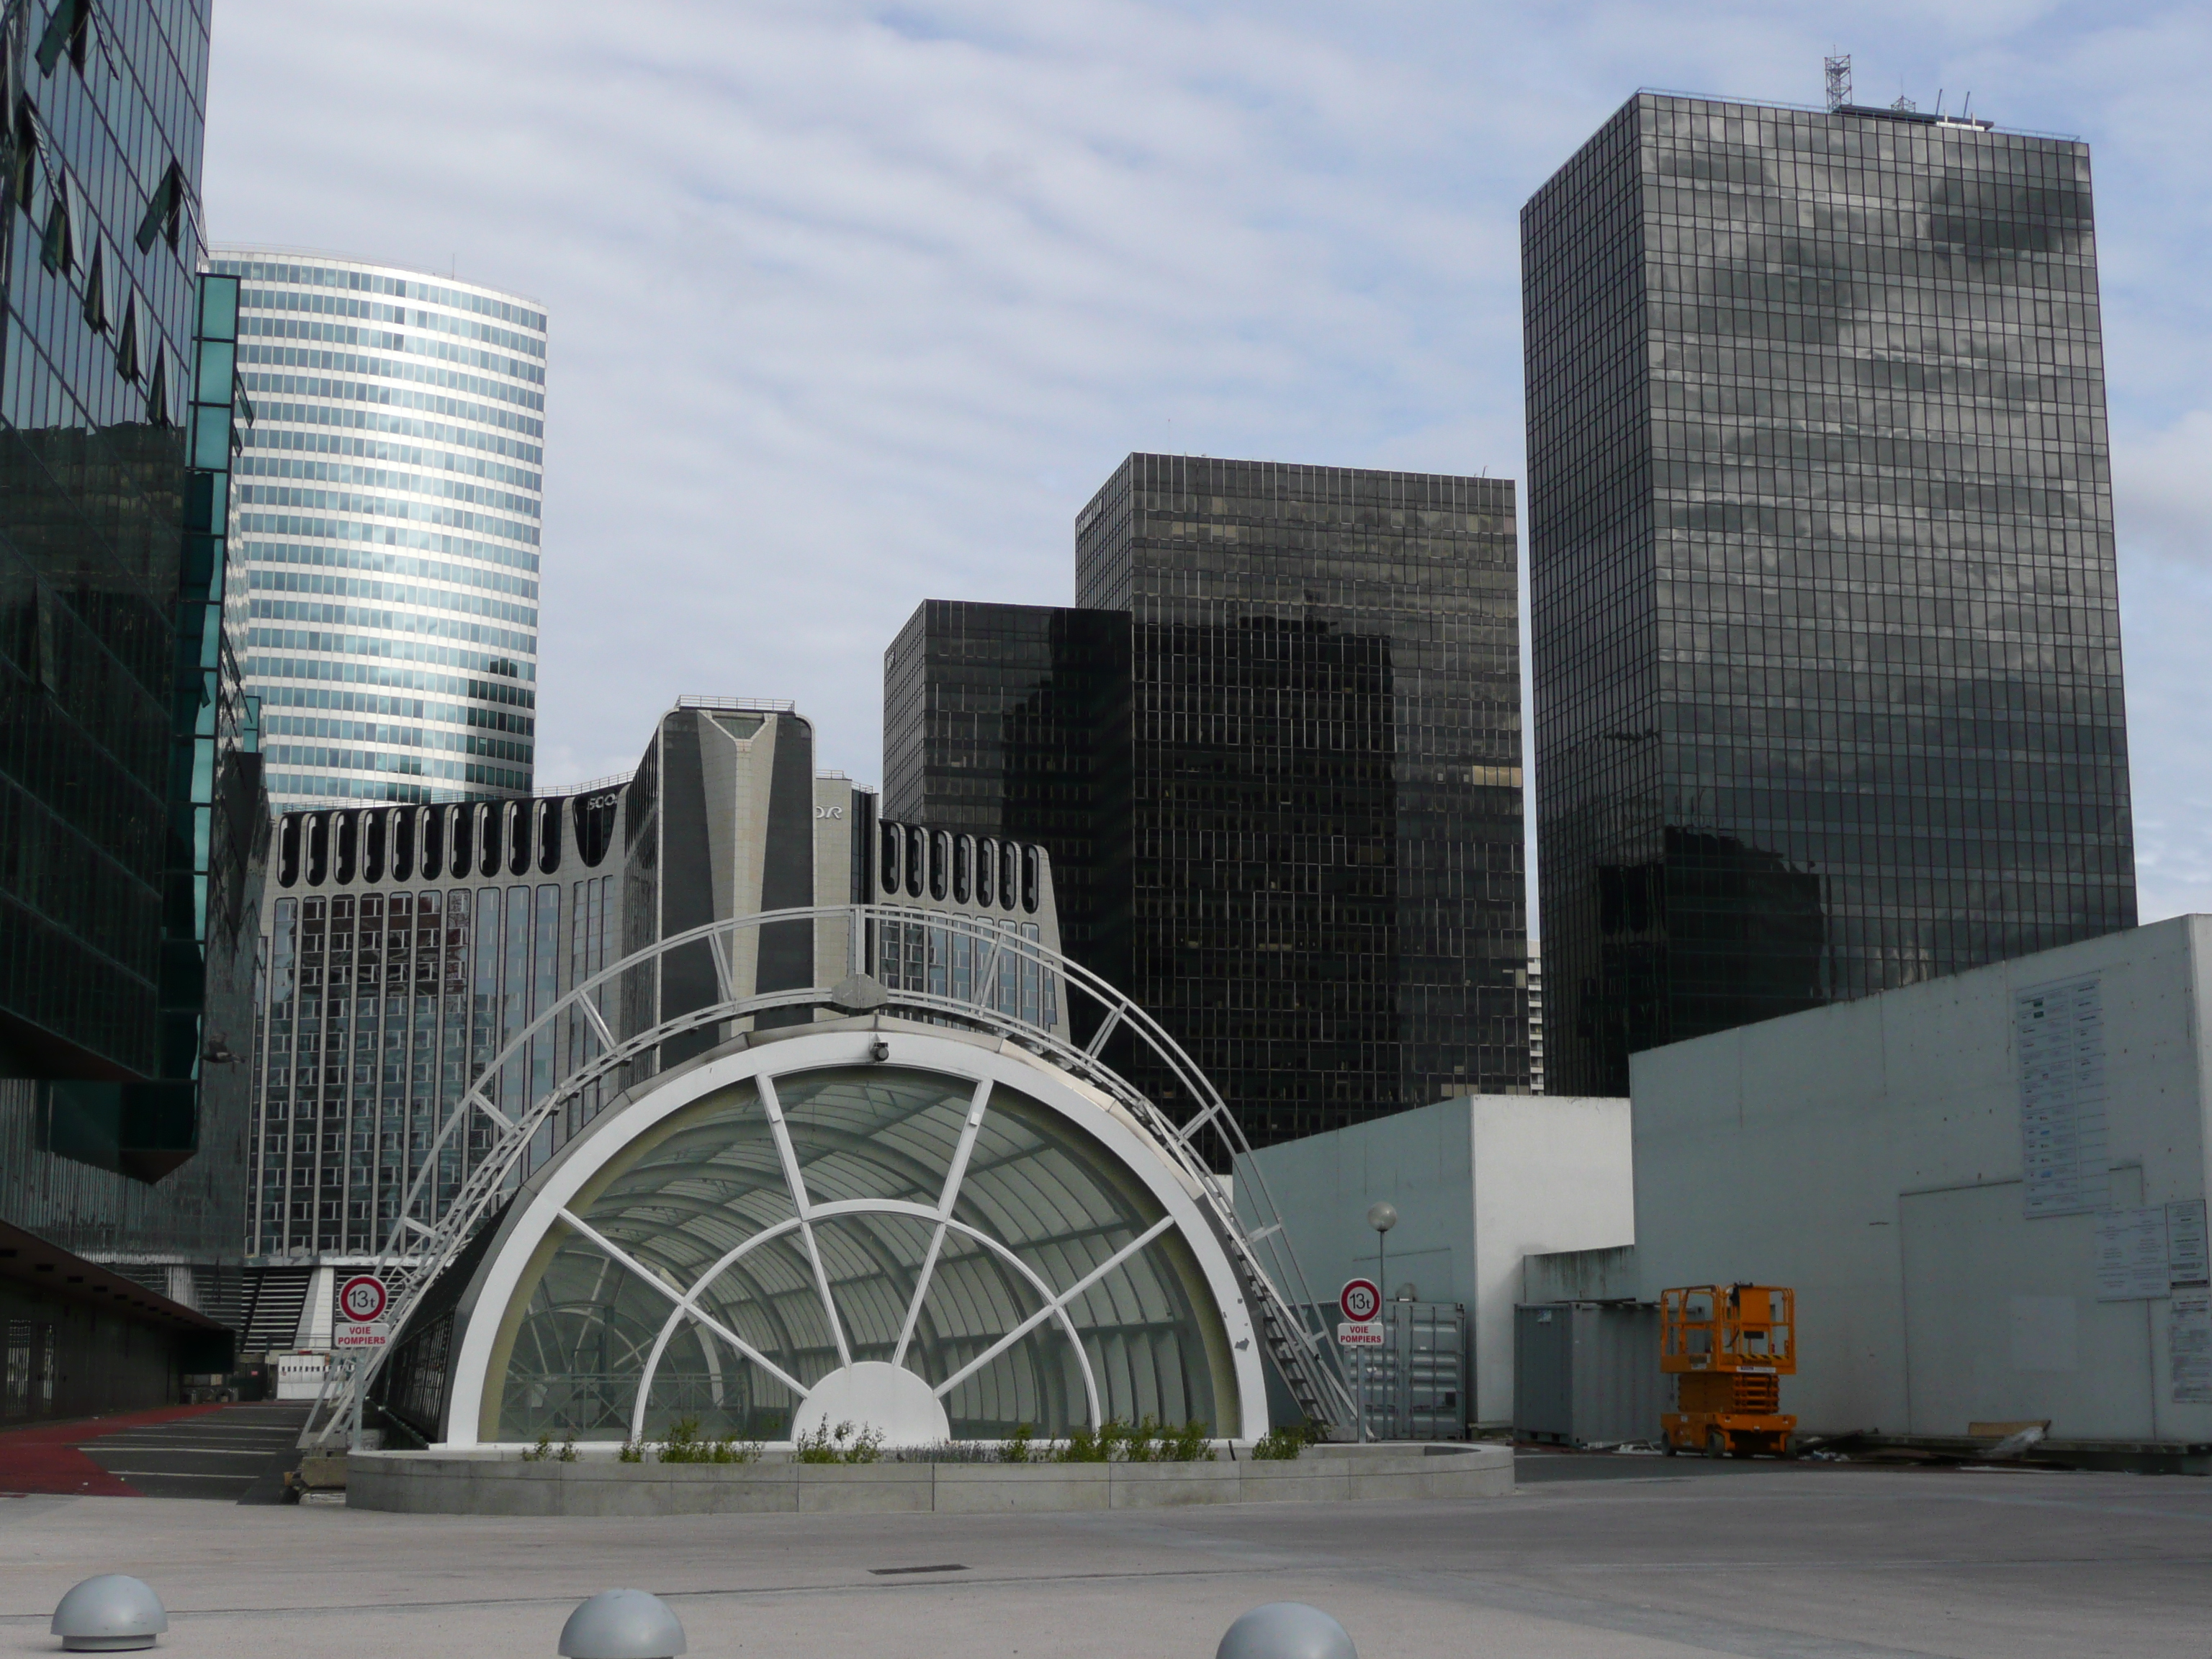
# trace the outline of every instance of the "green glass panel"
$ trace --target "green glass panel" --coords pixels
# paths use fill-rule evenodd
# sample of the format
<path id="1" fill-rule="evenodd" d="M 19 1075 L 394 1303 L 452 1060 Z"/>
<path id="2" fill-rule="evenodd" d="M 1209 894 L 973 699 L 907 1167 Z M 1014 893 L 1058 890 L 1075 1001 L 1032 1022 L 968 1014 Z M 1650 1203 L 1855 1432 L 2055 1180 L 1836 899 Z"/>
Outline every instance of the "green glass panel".
<path id="1" fill-rule="evenodd" d="M 201 278 L 199 334 L 205 339 L 233 340 L 236 339 L 240 285 L 237 277 L 208 275 Z"/>
<path id="2" fill-rule="evenodd" d="M 220 407 L 227 421 L 230 411 L 236 352 L 236 346 L 226 341 L 203 339 L 198 345 L 198 370 L 193 401 Z"/>

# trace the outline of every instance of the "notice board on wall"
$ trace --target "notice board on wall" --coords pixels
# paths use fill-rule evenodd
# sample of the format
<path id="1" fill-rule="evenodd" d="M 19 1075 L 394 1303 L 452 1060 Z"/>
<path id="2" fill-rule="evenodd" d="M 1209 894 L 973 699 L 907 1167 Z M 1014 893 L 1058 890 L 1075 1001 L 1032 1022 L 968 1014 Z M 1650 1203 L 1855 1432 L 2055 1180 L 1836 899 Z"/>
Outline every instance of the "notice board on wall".
<path id="1" fill-rule="evenodd" d="M 2031 1219 L 2103 1210 L 2110 1204 L 2110 1174 L 2106 1127 L 2106 1074 L 2104 1023 L 2100 977 L 2091 976 L 2015 993 L 2015 1047 L 2023 1152 L 2023 1212 Z"/>

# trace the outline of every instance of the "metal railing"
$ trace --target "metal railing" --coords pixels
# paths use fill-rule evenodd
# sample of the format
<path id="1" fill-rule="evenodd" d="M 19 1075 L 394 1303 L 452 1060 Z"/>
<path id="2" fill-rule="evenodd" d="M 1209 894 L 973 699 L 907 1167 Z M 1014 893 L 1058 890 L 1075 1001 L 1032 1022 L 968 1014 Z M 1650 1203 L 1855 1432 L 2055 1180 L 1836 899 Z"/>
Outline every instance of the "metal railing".
<path id="1" fill-rule="evenodd" d="M 1276 1207 L 1239 1125 L 1205 1073 L 1150 1014 L 1091 970 L 987 917 L 895 905 L 850 904 L 779 910 L 710 923 L 659 940 L 581 981 L 531 1020 L 493 1057 L 438 1127 L 376 1260 L 390 1299 L 384 1316 L 394 1336 L 404 1337 L 409 1313 L 509 1193 L 553 1153 L 550 1126 L 587 1090 L 623 1068 L 645 1067 L 635 1088 L 653 1075 L 660 1046 L 676 1037 L 728 1026 L 769 1010 L 808 1007 L 912 1016 L 1006 1036 L 1101 1089 L 1127 1109 L 1184 1176 L 1230 1260 L 1270 1354 L 1303 1411 L 1316 1422 L 1347 1429 L 1357 1417 L 1353 1396 Z M 843 923 L 855 976 L 837 986 L 736 995 L 732 981 L 738 937 L 770 925 Z M 703 943 L 713 959 L 718 1000 L 622 1036 L 606 1010 L 632 974 L 672 951 Z M 891 986 L 866 973 L 884 927 L 916 925 L 969 940 L 970 991 L 957 995 L 949 972 L 945 992 Z M 302 1442 L 326 1443 L 342 1423 L 358 1422 L 362 1403 L 392 1348 L 373 1351 L 319 1406 Z M 535 1099 L 528 1092 L 535 1045 L 580 1020 L 593 1052 Z M 1117 1036 L 1173 1081 L 1175 1100 L 1192 1103 L 1185 1115 L 1173 1115 L 1105 1061 Z M 999 1005 L 1005 975 L 1030 968 L 1062 988 L 1049 1025 Z M 480 1116 L 491 1126 L 494 1139 L 441 1212 L 431 1213 L 432 1179 L 465 1143 L 465 1127 Z M 1244 1217 L 1220 1172 L 1235 1170 Z M 507 1086 L 510 1068 L 520 1068 L 520 1091 Z"/>

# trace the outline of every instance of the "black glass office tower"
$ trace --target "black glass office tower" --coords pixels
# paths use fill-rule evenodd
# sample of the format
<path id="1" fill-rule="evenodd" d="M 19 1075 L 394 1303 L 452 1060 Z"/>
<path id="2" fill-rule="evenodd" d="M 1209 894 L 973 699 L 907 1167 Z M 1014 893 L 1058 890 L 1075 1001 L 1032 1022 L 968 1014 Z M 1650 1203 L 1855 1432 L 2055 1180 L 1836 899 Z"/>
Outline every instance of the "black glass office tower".
<path id="1" fill-rule="evenodd" d="M 2083 144 L 1887 109 L 1810 111 L 1639 94 L 1528 202 L 1522 214 L 1535 746 L 1550 1089 L 1562 1093 L 1626 1093 L 1632 1051 L 2130 927 L 2136 907 L 2089 158 Z"/>
<path id="2" fill-rule="evenodd" d="M 1069 954 L 1117 986 L 1126 981 L 1127 932 L 1127 870 L 1130 624 L 1127 612 L 934 600 L 921 605 L 884 655 L 884 817 L 951 831 L 1045 845 L 1052 861 L 1062 940 Z"/>
<path id="3" fill-rule="evenodd" d="M 1041 841 L 1051 854 L 1069 953 L 1127 990 L 1183 1044 L 1235 1109 L 1255 1145 L 1316 1132 L 1469 1091 L 1524 1091 L 1528 1085 L 1514 486 L 1508 481 L 1139 454 L 1126 460 L 1077 520 L 1077 610 L 927 603 L 886 656 L 885 816 Z M 1133 1079 L 1171 1103 L 1171 1079 Z"/>
<path id="4" fill-rule="evenodd" d="M 0 1418 L 84 1413 L 174 1397 L 179 1372 L 224 1364 L 242 1255 L 247 1081 L 240 1060 L 250 1042 L 258 884 L 268 835 L 253 705 L 230 644 L 242 593 L 228 532 L 233 459 L 252 411 L 237 391 L 238 291 L 234 279 L 202 276 L 198 197 L 209 21 L 206 0 L 155 7 L 57 0 L 0 18 L 0 1303 L 8 1354 Z"/>

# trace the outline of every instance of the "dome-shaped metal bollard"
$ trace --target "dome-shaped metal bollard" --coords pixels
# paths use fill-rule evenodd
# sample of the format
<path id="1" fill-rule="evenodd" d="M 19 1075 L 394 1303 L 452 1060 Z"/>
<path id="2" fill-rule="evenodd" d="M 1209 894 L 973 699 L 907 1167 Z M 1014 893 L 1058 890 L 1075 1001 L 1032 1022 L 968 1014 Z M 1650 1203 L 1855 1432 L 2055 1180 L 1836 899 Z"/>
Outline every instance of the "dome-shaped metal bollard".
<path id="1" fill-rule="evenodd" d="M 52 1634 L 62 1637 L 64 1648 L 71 1651 L 122 1651 L 151 1648 L 167 1626 L 165 1607 L 155 1592 L 143 1581 L 124 1574 L 105 1574 L 82 1581 L 68 1591 L 56 1607 L 50 1627 Z"/>
<path id="2" fill-rule="evenodd" d="M 1355 1646 L 1343 1626 L 1328 1613 L 1309 1605 L 1287 1601 L 1263 1604 L 1240 1616 L 1228 1629 L 1217 1649 L 1217 1659 L 1358 1659 Z"/>
<path id="3" fill-rule="evenodd" d="M 685 1634 L 680 1621 L 661 1600 L 645 1591 L 623 1589 L 599 1592 L 579 1605 L 564 1625 L 556 1650 L 562 1659 L 676 1659 L 688 1651 Z"/>

